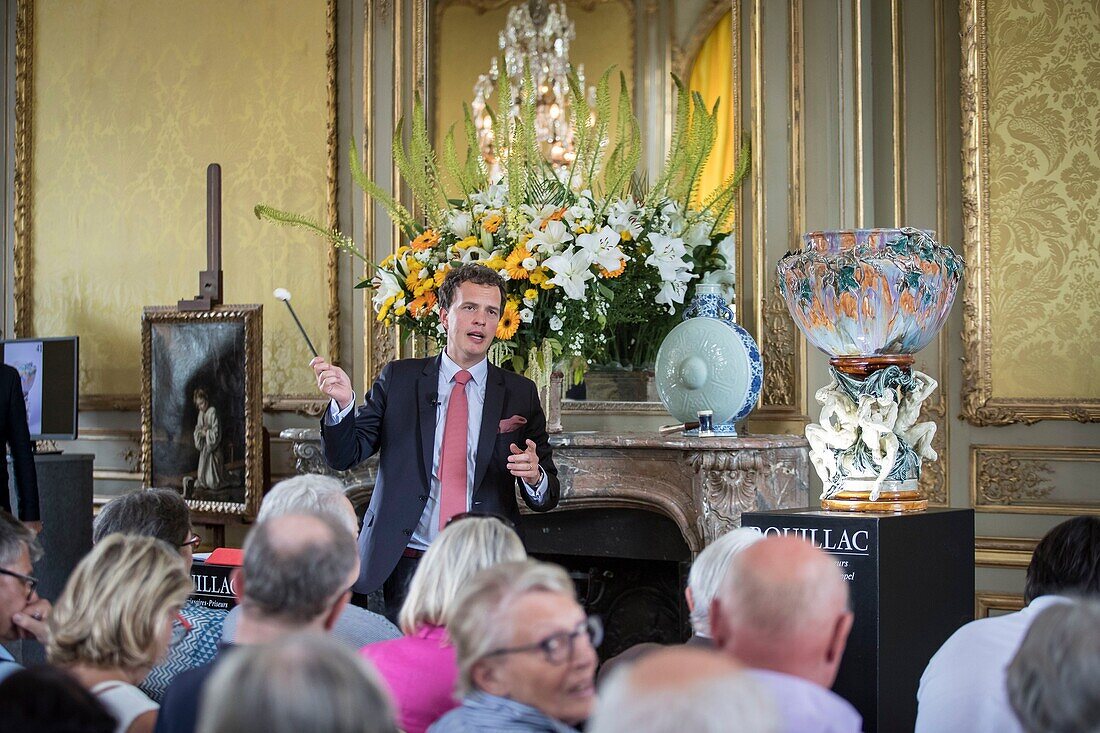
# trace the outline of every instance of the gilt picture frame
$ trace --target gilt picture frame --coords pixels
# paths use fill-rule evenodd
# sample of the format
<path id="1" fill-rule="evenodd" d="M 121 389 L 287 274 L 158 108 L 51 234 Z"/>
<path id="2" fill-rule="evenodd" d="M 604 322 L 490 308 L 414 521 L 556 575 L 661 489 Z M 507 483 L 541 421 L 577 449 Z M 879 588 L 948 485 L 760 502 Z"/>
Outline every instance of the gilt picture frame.
<path id="1" fill-rule="evenodd" d="M 208 311 L 182 311 L 173 307 L 147 306 L 142 314 L 142 452 L 143 486 L 178 490 L 194 513 L 216 517 L 254 518 L 264 489 L 262 415 L 262 305 L 228 305 Z"/>

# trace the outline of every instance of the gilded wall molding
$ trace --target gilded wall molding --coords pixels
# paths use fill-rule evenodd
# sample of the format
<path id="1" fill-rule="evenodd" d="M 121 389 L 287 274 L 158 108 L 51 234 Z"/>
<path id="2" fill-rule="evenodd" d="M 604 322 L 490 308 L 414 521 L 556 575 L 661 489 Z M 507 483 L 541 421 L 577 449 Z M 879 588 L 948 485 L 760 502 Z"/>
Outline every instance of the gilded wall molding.
<path id="1" fill-rule="evenodd" d="M 1003 568 L 1027 568 L 1039 540 L 1026 538 L 994 537 L 986 537 L 980 536 L 975 538 L 975 564 L 982 567 Z"/>
<path id="2" fill-rule="evenodd" d="M 991 251 L 989 140 L 989 39 L 987 33 L 985 0 L 960 0 L 960 14 L 962 45 L 961 66 L 962 184 L 963 245 L 967 271 L 964 283 L 962 393 L 962 418 L 977 426 L 1002 425 L 1014 423 L 1032 424 L 1041 420 L 1075 420 L 1081 422 L 1100 421 L 1100 400 L 1078 400 L 999 398 L 993 396 L 992 387 L 991 277 L 990 273 Z"/>
<path id="3" fill-rule="evenodd" d="M 947 432 L 948 421 L 946 417 L 947 411 L 947 403 L 945 393 L 945 385 L 941 382 L 936 397 L 925 401 L 922 405 L 919 420 L 935 422 L 937 429 L 931 445 L 939 457 L 934 461 L 923 461 L 919 483 L 919 487 L 927 497 L 931 505 L 949 507 L 949 497 L 947 487 L 948 466 L 947 453 L 948 449 Z M 941 377 L 946 374 L 946 370 L 941 370 Z"/>
<path id="4" fill-rule="evenodd" d="M 975 594 L 975 619 L 983 619 L 988 617 L 1021 610 L 1025 605 L 1024 596 L 1015 594 L 991 593 L 980 592 Z"/>
<path id="5" fill-rule="evenodd" d="M 778 280 L 774 280 L 769 297 L 764 301 L 763 358 L 765 369 L 762 402 L 768 405 L 793 405 L 796 400 L 796 377 L 798 373 L 798 346 L 800 334 L 790 315 L 787 305 L 779 290 Z"/>
<path id="6" fill-rule="evenodd" d="M 1070 515 L 1083 514 L 1100 514 L 1100 502 L 1090 504 L 1077 501 L 1059 501 L 1056 496 L 1058 485 L 1053 464 L 1061 462 L 1076 463 L 1100 463 L 1100 448 L 972 445 L 970 452 L 971 475 L 970 494 L 973 507 L 978 511 L 1035 514 Z"/>
<path id="7" fill-rule="evenodd" d="M 32 277 L 30 258 L 32 249 L 31 232 L 32 202 L 33 106 L 34 0 L 19 0 L 16 12 L 14 178 L 13 186 L 14 270 L 14 332 L 17 338 L 30 336 Z"/>

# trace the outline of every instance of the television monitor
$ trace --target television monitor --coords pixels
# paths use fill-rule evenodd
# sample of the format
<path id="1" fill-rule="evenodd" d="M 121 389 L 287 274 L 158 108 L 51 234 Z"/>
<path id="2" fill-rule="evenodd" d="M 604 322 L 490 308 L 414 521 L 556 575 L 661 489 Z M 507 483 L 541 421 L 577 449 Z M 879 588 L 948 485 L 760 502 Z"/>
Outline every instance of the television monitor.
<path id="1" fill-rule="evenodd" d="M 78 337 L 59 337 L 3 340 L 3 362 L 18 370 L 26 404 L 31 440 L 75 440 L 77 435 L 78 393 Z"/>

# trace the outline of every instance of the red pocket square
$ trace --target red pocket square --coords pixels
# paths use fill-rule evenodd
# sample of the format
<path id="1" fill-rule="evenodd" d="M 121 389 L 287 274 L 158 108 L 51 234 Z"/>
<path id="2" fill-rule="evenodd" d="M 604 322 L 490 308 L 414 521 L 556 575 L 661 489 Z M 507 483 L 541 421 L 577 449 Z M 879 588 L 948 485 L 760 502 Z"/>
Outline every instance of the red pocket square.
<path id="1" fill-rule="evenodd" d="M 513 415 L 513 416 L 500 421 L 498 429 L 498 434 L 511 432 L 528 423 L 525 417 L 518 415 Z"/>

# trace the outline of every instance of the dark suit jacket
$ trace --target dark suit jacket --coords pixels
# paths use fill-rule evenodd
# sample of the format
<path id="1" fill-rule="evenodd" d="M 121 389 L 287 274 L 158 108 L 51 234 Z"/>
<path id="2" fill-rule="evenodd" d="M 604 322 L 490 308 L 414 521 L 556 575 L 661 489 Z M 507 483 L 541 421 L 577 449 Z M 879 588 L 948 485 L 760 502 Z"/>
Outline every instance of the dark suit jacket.
<path id="1" fill-rule="evenodd" d="M 361 569 L 354 591 L 367 594 L 380 587 L 395 567 L 418 524 L 429 495 L 436 422 L 438 379 L 441 358 L 399 360 L 387 364 L 361 407 L 333 426 L 322 425 L 322 443 L 327 462 L 336 470 L 347 470 L 380 451 L 379 473 L 359 538 Z M 532 511 L 547 511 L 558 505 L 560 487 L 547 438 L 545 418 L 534 383 L 520 375 L 489 365 L 470 510 L 506 516 L 518 525 L 519 514 L 515 496 L 517 481 L 506 469 L 511 443 L 524 448 L 527 438 L 535 442 L 540 462 L 549 482 L 542 502 L 536 505 L 524 491 L 520 493 Z M 528 422 L 509 433 L 497 434 L 500 421 L 518 415 Z"/>
<path id="2" fill-rule="evenodd" d="M 10 446 L 16 490 L 18 518 L 24 521 L 38 521 L 40 517 L 37 477 L 30 437 L 27 415 L 18 370 L 6 364 L 0 364 L 0 446 Z M 0 506 L 11 513 L 8 472 L 6 466 L 0 473 Z"/>
<path id="3" fill-rule="evenodd" d="M 197 722 L 203 698 L 205 683 L 217 667 L 232 652 L 233 644 L 219 643 L 217 656 L 210 662 L 181 672 L 172 681 L 166 691 L 156 720 L 155 733 L 193 733 L 197 728 Z"/>

